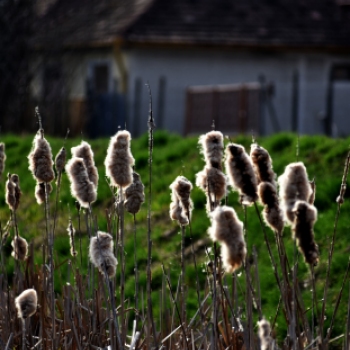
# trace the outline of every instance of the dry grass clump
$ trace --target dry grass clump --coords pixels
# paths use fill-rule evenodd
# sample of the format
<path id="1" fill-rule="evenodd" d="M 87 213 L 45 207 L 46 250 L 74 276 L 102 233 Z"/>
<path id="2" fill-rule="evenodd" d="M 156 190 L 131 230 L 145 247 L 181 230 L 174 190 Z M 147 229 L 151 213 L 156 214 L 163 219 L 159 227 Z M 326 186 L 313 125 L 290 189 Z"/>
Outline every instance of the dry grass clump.
<path id="1" fill-rule="evenodd" d="M 87 172 L 89 180 L 92 182 L 96 189 L 97 189 L 98 181 L 99 178 L 97 168 L 95 165 L 94 159 L 94 155 L 90 145 L 86 142 L 82 141 L 80 145 L 71 148 L 72 157 L 78 158 L 82 158 L 84 162 Z"/>
<path id="2" fill-rule="evenodd" d="M 74 157 L 67 163 L 65 168 L 71 184 L 71 190 L 72 196 L 76 198 L 81 206 L 87 209 L 91 203 L 95 202 L 97 195 L 96 187 L 92 181 L 90 181 L 84 160 L 81 158 Z"/>
<path id="3" fill-rule="evenodd" d="M 209 235 L 213 241 L 219 241 L 221 244 L 221 255 L 224 267 L 226 271 L 232 273 L 241 266 L 244 261 L 247 252 L 243 234 L 243 223 L 238 218 L 234 209 L 227 206 L 223 206 L 221 207 L 217 207 L 211 214 L 211 226 L 208 231 Z"/>
<path id="4" fill-rule="evenodd" d="M 15 299 L 15 305 L 17 309 L 19 319 L 20 318 L 25 319 L 34 315 L 36 311 L 37 307 L 37 292 L 33 289 L 28 289 L 24 291 Z"/>
<path id="5" fill-rule="evenodd" d="M 113 250 L 113 237 L 108 233 L 98 231 L 97 236 L 90 239 L 89 253 L 90 259 L 94 266 L 98 268 L 101 273 L 106 273 L 111 279 L 116 273 L 117 260 L 114 255 Z"/>
<path id="6" fill-rule="evenodd" d="M 133 181 L 133 173 L 132 166 L 134 165 L 135 161 L 131 153 L 130 146 L 131 136 L 129 132 L 125 130 L 117 132 L 111 139 L 107 151 L 107 155 L 105 160 L 106 174 L 110 179 L 112 186 L 126 187 L 130 185 Z"/>
<path id="7" fill-rule="evenodd" d="M 4 171 L 5 167 L 6 154 L 5 153 L 5 144 L 1 142 L 0 145 L 0 179 Z"/>
<path id="8" fill-rule="evenodd" d="M 19 236 L 15 236 L 12 241 L 11 244 L 12 248 L 13 246 L 13 252 L 10 254 L 17 260 L 23 261 L 26 260 L 28 252 L 28 245 L 27 241 L 23 238 Z"/>
<path id="9" fill-rule="evenodd" d="M 135 172 L 133 172 L 133 182 L 124 190 L 125 198 L 124 204 L 127 211 L 132 214 L 136 214 L 140 209 L 142 204 L 145 200 L 144 190 L 144 186 L 141 180 L 141 178 L 139 174 Z"/>
<path id="10" fill-rule="evenodd" d="M 33 148 L 28 156 L 29 162 L 29 169 L 32 173 L 37 182 L 42 183 L 48 183 L 54 180 L 55 176 L 53 169 L 53 165 L 52 154 L 51 148 L 48 142 L 43 135 L 43 130 L 39 130 L 36 135 L 33 142 Z"/>
<path id="11" fill-rule="evenodd" d="M 253 167 L 251 159 L 245 151 L 243 146 L 233 143 L 229 143 L 226 148 L 226 163 L 225 161 L 226 170 L 230 183 L 233 188 L 238 190 L 242 200 L 242 204 L 246 205 L 250 205 L 257 201 L 258 197 L 257 192 L 257 181 Z"/>

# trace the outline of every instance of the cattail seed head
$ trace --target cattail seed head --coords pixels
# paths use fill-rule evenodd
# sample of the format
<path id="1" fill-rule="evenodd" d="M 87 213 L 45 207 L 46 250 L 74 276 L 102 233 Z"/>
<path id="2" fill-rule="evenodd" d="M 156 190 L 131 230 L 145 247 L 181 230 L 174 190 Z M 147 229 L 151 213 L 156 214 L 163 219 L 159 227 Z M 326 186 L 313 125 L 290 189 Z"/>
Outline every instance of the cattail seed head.
<path id="1" fill-rule="evenodd" d="M 190 210 L 186 211 L 186 209 L 183 205 L 177 192 L 175 188 L 179 187 L 178 186 L 178 184 L 177 180 L 181 177 L 179 177 L 170 185 L 171 193 L 171 198 L 170 209 L 169 213 L 172 220 L 177 220 L 180 226 L 185 226 L 189 224 L 190 212 Z M 186 204 L 190 205 L 189 203 L 190 199 L 188 198 L 187 202 L 189 202 Z"/>
<path id="2" fill-rule="evenodd" d="M 267 150 L 255 143 L 254 142 L 251 146 L 250 156 L 252 160 L 255 171 L 257 178 L 258 183 L 263 182 L 269 182 L 275 184 L 276 175 L 273 170 L 272 165 L 272 161 L 270 156 Z"/>
<path id="3" fill-rule="evenodd" d="M 29 169 L 32 173 L 34 178 L 39 182 L 51 182 L 55 177 L 53 169 L 53 165 L 52 154 L 51 148 L 48 142 L 42 135 L 42 131 L 39 131 L 36 135 L 33 142 L 33 146 L 32 150 L 28 156 L 29 162 Z"/>
<path id="4" fill-rule="evenodd" d="M 45 189 L 45 183 L 37 183 L 35 189 L 35 196 L 36 200 L 39 205 L 43 203 L 45 203 L 46 198 Z M 46 188 L 49 196 L 53 189 L 51 184 L 49 183 L 46 184 Z"/>
<path id="5" fill-rule="evenodd" d="M 98 231 L 97 236 L 90 239 L 89 253 L 90 259 L 94 266 L 98 268 L 101 273 L 104 273 L 106 268 L 107 275 L 110 277 L 113 277 L 115 273 L 116 269 L 117 261 L 113 253 L 113 239 L 111 235 L 104 232 Z"/>
<path id="6" fill-rule="evenodd" d="M 263 217 L 267 225 L 271 227 L 275 231 L 282 233 L 284 225 L 283 213 L 279 205 L 279 200 L 275 186 L 269 182 L 261 182 L 258 187 L 258 194 L 261 201 L 264 205 Z"/>
<path id="7" fill-rule="evenodd" d="M 37 307 L 37 294 L 35 290 L 33 289 L 28 289 L 24 291 L 15 299 L 15 305 L 17 309 L 18 317 L 24 319 L 30 317 L 35 314 Z"/>
<path id="8" fill-rule="evenodd" d="M 304 256 L 306 262 L 311 265 L 317 265 L 319 258 L 319 250 L 317 245 L 314 240 L 314 234 L 313 230 L 314 224 L 317 218 L 317 212 L 316 208 L 305 201 L 296 201 L 293 211 L 295 214 L 295 219 L 293 227 L 293 234 L 297 241 L 297 245 Z"/>
<path id="9" fill-rule="evenodd" d="M 196 173 L 196 185 L 202 189 L 210 200 L 214 204 L 215 208 L 219 203 L 222 198 L 226 196 L 227 192 L 227 177 L 219 169 L 211 167 L 204 167 L 203 171 Z"/>
<path id="10" fill-rule="evenodd" d="M 184 211 L 183 209 L 180 202 L 177 197 L 172 195 L 172 201 L 170 205 L 170 209 L 169 214 L 170 214 L 170 218 L 175 221 L 175 220 L 178 221 L 179 225 L 181 226 L 185 226 L 189 224 L 189 220 L 185 213 L 185 209 Z"/>
<path id="11" fill-rule="evenodd" d="M 273 339 L 271 336 L 271 327 L 269 322 L 264 318 L 259 321 L 258 322 L 258 334 L 260 341 L 260 349 L 263 350 L 272 350 L 274 349 L 273 344 Z"/>
<path id="12" fill-rule="evenodd" d="M 242 198 L 242 204 L 246 205 L 250 205 L 254 203 L 258 198 L 257 191 L 257 180 L 253 168 L 252 162 L 250 158 L 245 151 L 243 147 L 237 144 L 230 143 L 226 148 L 226 160 L 225 164 L 230 183 L 232 187 L 238 189 L 239 192 Z"/>
<path id="13" fill-rule="evenodd" d="M 111 139 L 109 145 L 106 158 L 104 163 L 106 168 L 106 174 L 110 179 L 113 186 L 127 187 L 132 183 L 133 179 L 132 172 L 133 174 L 132 166 L 134 165 L 135 161 L 131 153 L 130 146 L 131 135 L 127 130 L 123 130 L 117 132 Z"/>
<path id="14" fill-rule="evenodd" d="M 11 210 L 14 211 L 17 209 L 16 198 L 16 193 L 15 191 L 16 185 L 12 180 L 11 178 L 11 174 L 8 174 L 8 179 L 6 183 L 6 197 L 5 195 L 6 202 Z"/>
<path id="15" fill-rule="evenodd" d="M 226 206 L 218 207 L 211 213 L 211 226 L 208 231 L 210 237 L 215 241 L 219 241 L 221 244 L 221 254 L 224 268 L 228 272 L 233 272 L 241 266 L 244 261 L 247 252 L 243 234 L 243 223 L 238 218 L 234 209 Z"/>
<path id="16" fill-rule="evenodd" d="M 308 201 L 312 193 L 312 190 L 308 178 L 305 166 L 302 162 L 296 162 L 288 165 L 285 169 L 284 173 L 278 178 L 280 199 L 281 208 L 284 214 L 286 220 L 293 224 L 295 213 L 293 210 L 295 204 L 297 200 Z"/>
<path id="17" fill-rule="evenodd" d="M 4 171 L 5 167 L 6 154 L 5 153 L 5 145 L 4 143 L 0 143 L 0 177 L 1 177 Z"/>
<path id="18" fill-rule="evenodd" d="M 139 174 L 135 172 L 133 172 L 133 182 L 126 188 L 124 192 L 125 194 L 125 202 L 124 202 L 126 210 L 130 213 L 135 214 L 140 210 L 141 206 L 145 199 L 144 190 L 144 186 L 141 180 L 141 178 Z"/>
<path id="19" fill-rule="evenodd" d="M 184 211 L 185 216 L 189 218 L 191 217 L 191 213 L 193 209 L 193 203 L 191 199 L 190 198 L 190 194 L 193 187 L 192 184 L 186 177 L 182 176 L 178 176 L 170 186 L 170 188 L 174 194 L 178 199 L 180 203 L 181 207 Z"/>
<path id="20" fill-rule="evenodd" d="M 59 173 L 63 171 L 66 163 L 66 149 L 63 147 L 62 147 L 56 156 L 55 161 L 55 167 L 57 172 Z"/>
<path id="21" fill-rule="evenodd" d="M 72 223 L 72 221 L 70 218 L 69 223 L 67 230 L 69 238 L 70 248 L 70 252 L 73 257 L 77 256 L 77 252 L 75 248 L 74 242 L 75 230 Z"/>
<path id="22" fill-rule="evenodd" d="M 96 188 L 97 190 L 98 180 L 99 178 L 97 169 L 95 165 L 94 159 L 94 155 L 90 145 L 86 142 L 82 141 L 80 145 L 71 148 L 72 157 L 82 158 L 85 164 L 89 180 L 91 181 Z"/>
<path id="23" fill-rule="evenodd" d="M 309 181 L 312 193 L 311 194 L 309 197 L 308 202 L 309 204 L 313 205 L 315 200 L 316 192 L 316 186 L 315 179 L 311 180 L 313 181 Z"/>
<path id="24" fill-rule="evenodd" d="M 68 176 L 71 183 L 71 192 L 73 196 L 77 199 L 82 207 L 88 208 L 90 203 L 92 203 L 96 200 L 97 194 L 95 185 L 90 181 L 85 164 L 84 160 L 81 158 L 74 157 L 67 163 L 65 168 Z"/>
<path id="25" fill-rule="evenodd" d="M 15 209 L 17 210 L 19 206 L 22 193 L 20 188 L 20 184 L 19 177 L 17 174 L 12 174 L 11 177 L 12 182 L 15 184 L 15 188 L 14 188 L 16 203 Z"/>
<path id="26" fill-rule="evenodd" d="M 216 168 L 222 171 L 222 162 L 224 146 L 223 139 L 223 134 L 219 131 L 211 131 L 199 137 L 199 142 L 201 153 L 203 153 L 205 160 L 207 166 Z"/>
<path id="27" fill-rule="evenodd" d="M 23 238 L 19 236 L 17 236 L 12 240 L 11 245 L 13 248 L 13 252 L 10 254 L 17 260 L 23 261 L 26 259 L 28 251 L 28 245 L 27 241 Z"/>

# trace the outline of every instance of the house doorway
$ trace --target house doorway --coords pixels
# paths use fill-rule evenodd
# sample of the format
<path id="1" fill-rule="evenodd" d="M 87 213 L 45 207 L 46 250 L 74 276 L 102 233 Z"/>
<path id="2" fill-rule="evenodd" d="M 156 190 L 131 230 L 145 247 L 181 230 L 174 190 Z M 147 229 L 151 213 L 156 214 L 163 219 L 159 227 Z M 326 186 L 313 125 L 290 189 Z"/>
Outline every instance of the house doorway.
<path id="1" fill-rule="evenodd" d="M 107 60 L 90 62 L 89 66 L 88 77 L 86 85 L 87 106 L 88 116 L 87 130 L 89 137 L 109 136 L 115 133 L 119 127 L 124 128 L 125 122 L 125 98 L 122 94 L 118 93 L 118 83 L 117 79 L 113 78 L 111 61 Z"/>

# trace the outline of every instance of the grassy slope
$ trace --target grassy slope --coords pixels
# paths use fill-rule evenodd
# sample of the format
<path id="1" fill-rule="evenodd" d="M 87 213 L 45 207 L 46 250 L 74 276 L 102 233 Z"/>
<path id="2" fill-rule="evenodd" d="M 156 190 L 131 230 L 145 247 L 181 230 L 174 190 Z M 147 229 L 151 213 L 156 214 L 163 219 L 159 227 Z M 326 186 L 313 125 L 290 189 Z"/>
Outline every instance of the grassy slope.
<path id="1" fill-rule="evenodd" d="M 204 163 L 197 147 L 197 138 L 184 138 L 157 130 L 155 134 L 153 171 L 152 229 L 153 245 L 153 280 L 154 300 L 156 301 L 162 283 L 161 262 L 171 269 L 172 280 L 175 284 L 179 269 L 180 236 L 176 234 L 179 230 L 175 224 L 169 220 L 168 211 L 170 199 L 169 186 L 176 176 L 182 174 L 195 183 L 195 173 L 203 168 Z M 310 178 L 316 177 L 317 192 L 315 205 L 320 213 L 315 228 L 316 239 L 320 247 L 321 255 L 320 263 L 316 270 L 318 287 L 318 296 L 320 300 L 329 248 L 329 239 L 332 234 L 336 207 L 335 200 L 339 192 L 345 157 L 348 150 L 350 139 L 331 139 L 321 136 L 302 136 L 300 140 L 299 159 L 305 163 Z M 34 196 L 35 183 L 28 169 L 27 156 L 31 148 L 32 136 L 20 137 L 10 135 L 2 137 L 0 141 L 5 142 L 7 158 L 5 172 L 19 173 L 23 197 L 18 213 L 20 233 L 34 244 L 38 260 L 40 260 L 42 237 L 45 231 L 44 208 L 36 204 Z M 273 316 L 278 302 L 279 294 L 260 226 L 253 207 L 247 209 L 247 245 L 250 254 L 253 245 L 257 246 L 262 297 L 263 313 L 269 317 Z M 348 261 L 349 251 L 348 235 L 350 223 L 347 219 L 350 207 L 349 201 L 345 201 L 338 229 L 334 262 L 332 266 L 329 302 L 334 303 L 339 286 Z M 77 213 L 74 204 L 74 199 L 70 196 L 68 180 L 64 174 L 59 205 L 59 219 L 56 234 L 55 249 L 58 261 L 63 262 L 69 257 L 69 245 L 66 233 L 69 211 L 73 219 L 74 226 L 78 228 Z M 290 134 L 280 134 L 256 140 L 264 147 L 269 150 L 276 173 L 280 175 L 287 164 L 296 160 L 297 136 Z M 93 206 L 100 229 L 106 231 L 105 209 L 113 206 L 112 195 L 105 179 L 103 162 L 108 144 L 108 139 L 91 140 L 100 176 L 97 201 Z M 209 222 L 205 212 L 205 196 L 199 189 L 195 188 L 192 195 L 195 209 L 193 213 L 192 232 L 194 240 L 205 238 Z M 136 171 L 140 172 L 148 195 L 148 145 L 147 134 L 140 138 L 132 141 L 132 151 L 136 161 Z M 141 274 L 141 281 L 145 281 L 146 249 L 146 227 L 147 207 L 145 203 L 137 216 L 138 256 Z M 126 243 L 127 277 L 126 295 L 132 298 L 134 286 L 133 271 L 133 229 L 131 217 L 127 221 Z M 187 279 L 189 294 L 189 309 L 197 308 L 194 297 L 195 283 L 193 264 L 188 261 Z M 311 296 L 307 270 L 302 262 L 299 269 L 300 282 L 305 290 L 305 299 L 308 304 Z M 0 220 L 3 227 L 8 219 L 9 213 L 4 200 L 5 179 L 3 177 L 0 192 Z M 243 221 L 243 211 L 238 202 L 237 195 L 230 193 L 227 203 L 235 208 L 239 216 Z M 203 263 L 207 260 L 203 251 L 197 254 L 201 264 L 199 270 L 201 282 L 204 287 L 205 276 Z M 288 253 L 292 258 L 293 248 L 290 237 L 290 231 L 288 227 L 283 234 Z M 5 246 L 5 257 L 10 273 L 13 269 L 13 260 L 10 256 L 10 239 Z M 48 138 L 54 154 L 62 147 L 63 140 Z M 250 143 L 250 137 L 237 137 L 233 141 L 244 145 L 248 151 Z M 60 270 L 61 277 L 56 278 L 56 282 L 65 281 L 65 269 L 64 264 Z M 67 140 L 66 149 L 78 144 L 81 140 Z M 337 334 L 343 331 L 343 322 L 339 322 Z M 83 236 L 83 250 L 86 251 L 87 239 Z M 272 244 L 274 240 L 272 232 L 268 230 L 269 237 Z M 81 232 L 85 237 L 85 226 L 82 221 Z M 283 329 L 283 319 L 280 315 L 278 321 Z M 54 195 L 51 195 L 51 207 L 54 208 Z M 245 277 L 241 277 L 242 289 Z M 328 307 L 330 313 L 333 307 Z M 82 266 L 86 265 L 85 258 Z M 344 306 L 341 314 L 345 313 Z"/>

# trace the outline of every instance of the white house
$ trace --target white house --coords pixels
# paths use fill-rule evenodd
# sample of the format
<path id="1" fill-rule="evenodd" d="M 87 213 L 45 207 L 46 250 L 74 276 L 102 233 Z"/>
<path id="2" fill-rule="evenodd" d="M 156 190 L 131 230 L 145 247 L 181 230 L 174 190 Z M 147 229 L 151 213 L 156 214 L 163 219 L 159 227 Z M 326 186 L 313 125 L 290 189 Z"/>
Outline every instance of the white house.
<path id="1" fill-rule="evenodd" d="M 350 2 L 343 0 L 307 0 L 179 0 L 175 1 L 155 0 L 135 0 L 131 1 L 113 0 L 57 0 L 38 21 L 34 43 L 37 53 L 34 68 L 33 95 L 40 101 L 53 101 L 59 97 L 67 102 L 59 124 L 69 124 L 75 133 L 86 127 L 92 136 L 112 133 L 125 123 L 135 135 L 147 129 L 148 97 L 147 82 L 152 89 L 154 117 L 159 127 L 183 134 L 201 132 L 210 129 L 213 118 L 218 128 L 231 133 L 242 132 L 268 134 L 282 130 L 311 134 L 324 133 L 341 136 L 350 134 Z"/>

